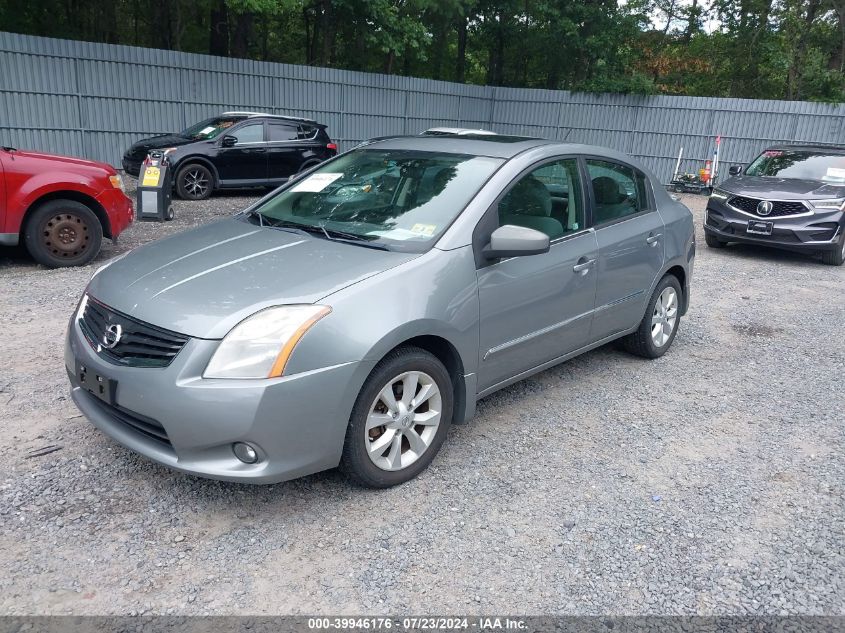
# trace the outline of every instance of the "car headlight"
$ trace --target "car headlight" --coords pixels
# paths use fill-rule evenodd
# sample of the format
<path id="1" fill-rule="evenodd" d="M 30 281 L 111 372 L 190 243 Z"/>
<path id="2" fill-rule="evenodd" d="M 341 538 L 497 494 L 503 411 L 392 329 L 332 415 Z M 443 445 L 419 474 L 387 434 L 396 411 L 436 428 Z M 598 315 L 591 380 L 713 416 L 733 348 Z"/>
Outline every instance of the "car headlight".
<path id="1" fill-rule="evenodd" d="M 114 188 L 119 189 L 125 193 L 124 183 L 121 175 L 117 174 L 109 176 L 109 180 L 111 184 Z"/>
<path id="2" fill-rule="evenodd" d="M 845 198 L 838 198 L 836 199 L 810 200 L 811 205 L 816 209 L 837 210 L 845 210 Z"/>
<path id="3" fill-rule="evenodd" d="M 212 357 L 203 374 L 204 378 L 250 379 L 258 378 L 269 378 L 282 376 L 289 357 L 299 340 L 317 321 L 331 312 L 329 306 L 309 305 L 290 305 L 267 308 L 243 320 L 226 335 Z"/>
<path id="4" fill-rule="evenodd" d="M 729 193 L 723 190 L 716 188 L 712 192 L 710 197 L 719 200 L 725 200 L 729 197 Z"/>

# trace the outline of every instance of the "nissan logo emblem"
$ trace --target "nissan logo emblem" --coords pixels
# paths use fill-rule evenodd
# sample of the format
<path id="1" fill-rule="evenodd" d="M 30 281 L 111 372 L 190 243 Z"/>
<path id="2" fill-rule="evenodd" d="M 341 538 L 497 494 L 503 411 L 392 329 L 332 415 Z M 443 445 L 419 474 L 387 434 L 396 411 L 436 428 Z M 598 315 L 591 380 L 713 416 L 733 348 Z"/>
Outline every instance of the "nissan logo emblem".
<path id="1" fill-rule="evenodd" d="M 121 325 L 117 324 L 111 324 L 106 329 L 103 335 L 102 340 L 103 347 L 110 349 L 114 348 L 119 343 L 123 333 Z"/>
<path id="2" fill-rule="evenodd" d="M 773 209 L 773 202 L 766 200 L 760 202 L 757 206 L 756 210 L 759 215 L 763 216 L 767 216 L 771 214 Z"/>

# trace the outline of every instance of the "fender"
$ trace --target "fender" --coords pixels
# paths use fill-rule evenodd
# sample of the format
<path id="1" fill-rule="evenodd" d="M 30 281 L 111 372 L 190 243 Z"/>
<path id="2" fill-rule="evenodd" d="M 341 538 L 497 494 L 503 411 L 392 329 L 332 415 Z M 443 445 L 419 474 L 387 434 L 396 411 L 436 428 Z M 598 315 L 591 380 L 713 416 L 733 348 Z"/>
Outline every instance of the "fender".
<path id="1" fill-rule="evenodd" d="M 5 150 L 0 149 L 0 215 L 0 228 L 3 224 L 2 218 L 6 210 L 6 198 L 5 175 L 3 160 L 2 156 L 5 152 Z"/>
<path id="2" fill-rule="evenodd" d="M 389 351 L 405 342 L 418 337 L 427 337 L 440 339 L 449 345 L 458 363 L 461 373 L 472 372 L 476 371 L 477 356 L 472 354 L 467 355 L 465 350 L 462 355 L 460 341 L 463 335 L 456 329 L 440 321 L 427 319 L 421 319 L 402 324 L 386 334 L 372 346 L 365 356 L 365 360 L 377 361 L 384 357 Z"/>
<path id="3" fill-rule="evenodd" d="M 401 325 L 382 337 L 367 353 L 366 358 L 374 365 L 391 350 L 408 341 L 434 353 L 443 360 L 453 378 L 454 400 L 453 424 L 461 424 L 467 422 L 474 416 L 477 398 L 477 354 L 468 354 L 466 350 L 461 351 L 460 341 L 467 338 L 458 331 L 440 322 L 426 319 L 422 319 Z"/>
<path id="4" fill-rule="evenodd" d="M 194 155 L 189 155 L 183 158 L 179 158 L 172 167 L 173 186 L 176 186 L 175 178 L 181 168 L 188 164 L 195 163 L 199 163 L 206 167 L 210 170 L 214 182 L 213 184 L 215 188 L 219 186 L 220 181 L 218 171 L 212 162 L 207 157 L 196 154 Z"/>
<path id="5" fill-rule="evenodd" d="M 14 183 L 7 182 L 9 189 L 7 196 L 7 211 L 5 220 L 4 233 L 19 233 L 21 229 L 24 218 L 34 203 L 46 195 L 70 191 L 85 195 L 95 201 L 103 191 L 102 187 L 97 182 L 98 178 L 92 175 L 84 175 L 77 173 L 62 171 L 53 171 L 32 176 L 27 175 L 18 189 L 13 188 Z"/>
<path id="6" fill-rule="evenodd" d="M 680 316 L 684 316 L 687 312 L 689 307 L 690 295 L 691 259 L 689 262 L 686 257 L 678 256 L 664 263 L 663 267 L 656 277 L 647 294 L 647 298 L 651 297 L 657 285 L 666 275 L 672 268 L 681 268 L 684 272 L 684 279 L 682 282 L 682 287 L 683 295 Z M 641 319 L 645 317 L 645 312 L 648 307 L 648 301 L 646 301 L 646 305 Z M 694 250 L 694 241 L 692 247 Z M 637 324 L 639 327 L 640 320 Z"/>

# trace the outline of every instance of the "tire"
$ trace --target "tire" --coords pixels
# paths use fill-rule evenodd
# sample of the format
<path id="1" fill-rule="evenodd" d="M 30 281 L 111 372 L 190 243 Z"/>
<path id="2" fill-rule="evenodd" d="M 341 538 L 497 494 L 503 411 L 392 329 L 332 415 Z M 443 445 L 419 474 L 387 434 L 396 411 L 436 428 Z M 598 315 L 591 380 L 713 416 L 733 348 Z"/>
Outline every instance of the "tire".
<path id="1" fill-rule="evenodd" d="M 45 266 L 53 268 L 85 265 L 94 259 L 100 251 L 103 234 L 103 228 L 99 219 L 89 207 L 79 201 L 59 199 L 49 201 L 39 206 L 27 220 L 24 236 L 24 241 L 28 251 L 37 262 Z"/>
<path id="2" fill-rule="evenodd" d="M 843 234 L 841 248 L 830 251 L 822 251 L 822 260 L 824 264 L 832 266 L 841 266 L 845 260 L 845 234 Z"/>
<path id="3" fill-rule="evenodd" d="M 654 359 L 661 357 L 671 347 L 680 325 L 680 309 L 683 293 L 678 279 L 673 275 L 666 275 L 657 285 L 648 304 L 644 317 L 637 330 L 622 339 L 624 347 L 628 352 L 645 358 Z M 671 297 L 671 291 L 674 291 L 674 302 L 668 301 L 668 311 L 666 298 Z M 659 332 L 654 331 L 658 325 L 662 326 Z M 666 317 L 659 322 L 655 323 L 662 316 Z M 671 330 L 667 333 L 667 328 L 671 323 Z"/>
<path id="4" fill-rule="evenodd" d="M 362 486 L 374 488 L 385 488 L 404 483 L 415 477 L 427 467 L 435 457 L 447 435 L 452 420 L 454 401 L 453 384 L 447 369 L 434 355 L 417 347 L 403 346 L 391 352 L 376 365 L 364 385 L 355 403 L 347 430 L 340 468 L 354 482 Z M 426 393 L 429 397 L 417 404 L 416 412 L 404 406 L 414 401 L 399 391 L 400 384 L 402 389 L 413 384 L 417 399 Z M 389 388 L 394 399 L 393 414 L 381 395 Z M 372 421 L 385 423 L 366 428 L 372 415 Z"/>
<path id="5" fill-rule="evenodd" d="M 210 170 L 202 164 L 196 163 L 192 163 L 180 168 L 177 175 L 176 184 L 176 190 L 179 197 L 186 200 L 203 200 L 208 198 L 211 194 L 214 188 L 214 179 Z"/>
<path id="6" fill-rule="evenodd" d="M 727 243 L 708 233 L 705 233 L 705 241 L 708 247 L 711 248 L 717 249 L 725 247 L 726 244 Z"/>

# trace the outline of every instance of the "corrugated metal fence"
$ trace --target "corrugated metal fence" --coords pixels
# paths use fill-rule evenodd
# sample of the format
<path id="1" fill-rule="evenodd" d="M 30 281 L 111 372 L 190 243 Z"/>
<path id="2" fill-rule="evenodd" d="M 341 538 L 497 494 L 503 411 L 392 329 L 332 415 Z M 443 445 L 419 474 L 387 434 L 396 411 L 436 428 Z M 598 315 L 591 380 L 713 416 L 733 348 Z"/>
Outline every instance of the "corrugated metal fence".
<path id="1" fill-rule="evenodd" d="M 721 162 L 746 162 L 767 144 L 780 141 L 845 143 L 845 106 L 799 102 L 658 96 L 650 97 L 475 86 L 422 79 L 216 57 L 150 49 L 51 39 L 0 32 L 0 144 L 83 156 L 119 165 L 122 151 L 140 137 L 184 129 L 188 125 L 225 110 L 254 110 L 314 118 L 328 125 L 330 134 L 344 148 L 370 137 L 397 134 L 415 134 L 431 126 L 481 127 L 504 133 L 529 135 L 612 147 L 638 157 L 666 182 L 670 178 L 679 148 L 684 147 L 683 169 L 694 170 L 712 155 L 715 134 L 723 135 Z"/>

